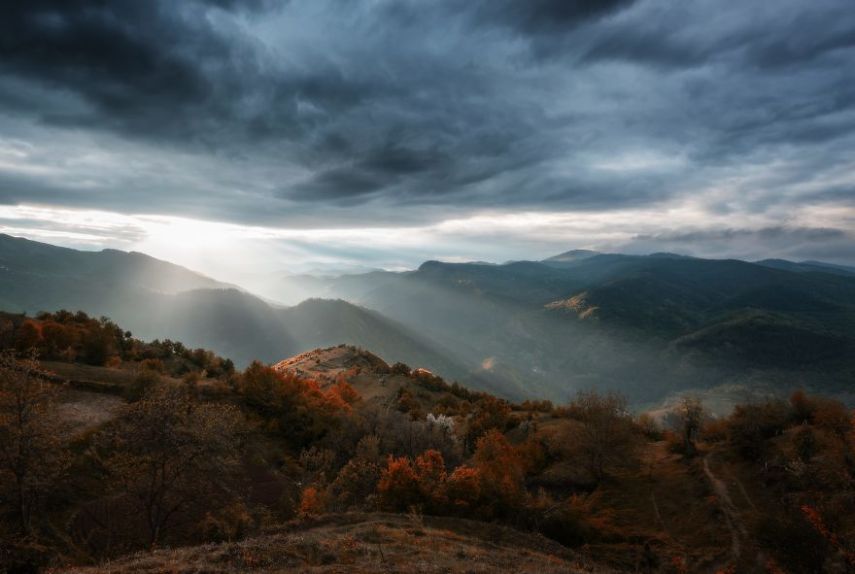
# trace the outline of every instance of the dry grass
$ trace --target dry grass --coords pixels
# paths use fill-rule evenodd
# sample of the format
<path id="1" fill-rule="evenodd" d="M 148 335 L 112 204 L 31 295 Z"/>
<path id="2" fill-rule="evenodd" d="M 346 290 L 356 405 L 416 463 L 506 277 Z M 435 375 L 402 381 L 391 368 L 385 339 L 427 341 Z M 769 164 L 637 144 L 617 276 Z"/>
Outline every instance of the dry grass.
<path id="1" fill-rule="evenodd" d="M 239 542 L 160 551 L 136 555 L 97 567 L 62 571 L 80 574 L 215 573 L 261 572 L 366 573 L 533 573 L 542 574 L 607 573 L 611 571 L 588 564 L 570 551 L 544 538 L 499 526 L 456 519 L 426 517 L 418 521 L 407 516 L 379 514 L 347 514 L 326 516 L 312 521 L 288 524 L 266 535 Z"/>
<path id="2" fill-rule="evenodd" d="M 39 364 L 42 370 L 54 374 L 63 379 L 74 382 L 87 383 L 91 384 L 94 390 L 100 390 L 96 387 L 103 385 L 107 391 L 112 387 L 121 387 L 131 384 L 137 376 L 137 371 L 124 368 L 113 368 L 57 361 L 43 361 Z"/>
<path id="3" fill-rule="evenodd" d="M 604 543 L 590 546 L 591 556 L 596 560 L 631 567 L 645 540 L 650 541 L 662 559 L 680 555 L 701 572 L 727 561 L 731 540 L 724 520 L 719 514 L 718 504 L 697 461 L 687 461 L 668 451 L 665 442 L 646 445 L 640 468 L 628 470 L 602 484 L 593 511 L 609 515 L 611 524 L 621 534 L 622 542 L 615 544 Z"/>
<path id="4" fill-rule="evenodd" d="M 118 367 L 107 367 L 55 361 L 41 361 L 39 366 L 42 370 L 70 383 L 75 387 L 99 392 L 114 393 L 121 393 L 126 386 L 133 384 L 140 372 L 140 365 L 136 363 L 128 363 Z M 176 383 L 181 380 L 165 375 L 160 375 L 163 380 Z"/>
<path id="5" fill-rule="evenodd" d="M 73 432 L 82 432 L 96 427 L 114 418 L 121 406 L 125 404 L 124 400 L 114 395 L 100 393 L 69 388 L 65 388 L 61 393 L 58 408 L 60 417 L 71 425 Z"/>

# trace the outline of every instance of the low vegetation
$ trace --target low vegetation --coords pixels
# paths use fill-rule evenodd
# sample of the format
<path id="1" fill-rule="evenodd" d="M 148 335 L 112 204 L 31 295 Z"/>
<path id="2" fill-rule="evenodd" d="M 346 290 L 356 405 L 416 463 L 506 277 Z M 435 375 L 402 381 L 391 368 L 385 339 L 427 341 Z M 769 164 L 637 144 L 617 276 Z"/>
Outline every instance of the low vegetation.
<path id="1" fill-rule="evenodd" d="M 517 404 L 450 384 L 429 372 L 400 364 L 390 366 L 369 353 L 346 346 L 306 354 L 275 366 L 254 363 L 239 373 L 225 359 L 169 341 L 143 343 L 105 319 L 63 312 L 36 317 L 4 316 L 0 370 L 0 570 L 15 572 L 93 567 L 95 572 L 218 571 L 269 570 L 280 562 L 294 569 L 384 571 L 423 561 L 426 571 L 459 571 L 469 559 L 479 565 L 467 571 L 787 572 L 794 573 L 855 570 L 855 436 L 852 413 L 838 402 L 797 392 L 789 400 L 739 405 L 727 419 L 710 418 L 699 402 L 687 397 L 664 423 L 631 413 L 621 395 L 584 392 L 565 405 L 531 401 Z M 46 366 L 79 363 L 119 387 L 120 403 L 108 416 L 73 426 L 60 406 L 70 388 L 88 381 L 67 379 Z M 117 392 L 115 388 L 93 385 L 85 392 Z"/>

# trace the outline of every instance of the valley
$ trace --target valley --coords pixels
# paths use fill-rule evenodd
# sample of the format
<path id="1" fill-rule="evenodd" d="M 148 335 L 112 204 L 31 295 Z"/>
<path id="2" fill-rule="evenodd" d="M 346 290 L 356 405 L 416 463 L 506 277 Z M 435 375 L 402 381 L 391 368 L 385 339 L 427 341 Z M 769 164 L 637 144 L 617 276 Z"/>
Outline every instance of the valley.
<path id="1" fill-rule="evenodd" d="M 67 308 L 110 317 L 145 339 L 176 339 L 220 353 L 242 367 L 257 359 L 270 362 L 316 348 L 345 343 L 370 349 L 388 361 L 418 364 L 452 380 L 511 399 L 544 398 L 561 402 L 588 388 L 620 391 L 636 404 L 650 404 L 689 389 L 742 388 L 749 394 L 758 387 L 784 396 L 795 388 L 813 389 L 849 400 L 849 382 L 855 374 L 855 278 L 847 268 L 816 263 L 709 260 L 663 254 L 632 256 L 588 252 L 533 262 L 515 262 L 499 265 L 426 262 L 415 271 L 317 277 L 292 277 L 261 299 L 241 289 L 215 282 L 189 270 L 137 254 L 80 252 L 5 236 L 0 238 L 0 301 L 4 310 L 34 313 Z M 290 307 L 269 302 L 295 286 L 315 295 Z"/>

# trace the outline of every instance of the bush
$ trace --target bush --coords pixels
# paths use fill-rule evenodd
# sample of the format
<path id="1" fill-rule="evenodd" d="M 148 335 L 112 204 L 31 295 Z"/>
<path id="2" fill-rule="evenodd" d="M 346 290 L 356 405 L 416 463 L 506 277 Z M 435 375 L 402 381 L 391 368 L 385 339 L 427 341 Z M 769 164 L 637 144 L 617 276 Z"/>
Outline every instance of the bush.
<path id="1" fill-rule="evenodd" d="M 396 375 L 401 375 L 408 376 L 411 372 L 411 368 L 407 364 L 400 362 L 395 362 L 391 367 L 391 374 Z"/>
<path id="2" fill-rule="evenodd" d="M 135 402 L 141 400 L 148 392 L 161 383 L 161 378 L 156 371 L 148 370 L 141 370 L 134 379 L 132 383 L 125 387 L 124 394 L 125 399 L 131 402 Z"/>
<path id="3" fill-rule="evenodd" d="M 319 515 L 325 511 L 326 505 L 324 494 L 317 488 L 313 486 L 308 486 L 302 492 L 298 512 L 299 518 L 307 518 Z"/>
<path id="4" fill-rule="evenodd" d="M 792 418 L 792 412 L 787 404 L 781 401 L 767 401 L 766 403 L 758 404 L 738 405 L 728 420 L 728 434 L 731 442 L 745 458 L 751 459 L 759 457 L 765 454 L 767 440 L 779 435 L 787 428 Z"/>
<path id="5" fill-rule="evenodd" d="M 229 542 L 243 538 L 252 527 L 254 521 L 245 504 L 240 501 L 236 501 L 231 504 L 217 511 L 207 513 L 199 527 L 206 541 Z"/>
<path id="6" fill-rule="evenodd" d="M 787 572 L 796 573 L 804 573 L 823 572 L 825 564 L 831 550 L 828 543 L 820 534 L 815 531 L 803 515 L 793 512 L 788 512 L 782 517 L 775 517 L 768 515 L 758 517 L 753 528 L 754 538 L 774 555 L 779 563 L 787 565 Z"/>

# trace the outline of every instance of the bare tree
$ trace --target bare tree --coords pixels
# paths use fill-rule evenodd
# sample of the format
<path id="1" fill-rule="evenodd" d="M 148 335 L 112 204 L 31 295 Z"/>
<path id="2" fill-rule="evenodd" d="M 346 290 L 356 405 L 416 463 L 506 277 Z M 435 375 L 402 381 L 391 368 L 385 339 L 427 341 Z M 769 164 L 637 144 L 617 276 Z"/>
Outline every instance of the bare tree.
<path id="1" fill-rule="evenodd" d="M 581 459 L 592 477 L 599 483 L 613 469 L 633 461 L 638 441 L 638 436 L 624 398 L 618 394 L 612 393 L 601 395 L 594 392 L 580 392 L 568 408 L 569 415 L 580 423 L 569 428 L 560 438 L 568 455 Z"/>
<path id="2" fill-rule="evenodd" d="M 238 410 L 232 406 L 193 401 L 184 390 L 170 384 L 154 388 L 138 402 L 128 405 L 117 423 L 106 435 L 107 467 L 118 483 L 120 490 L 139 509 L 147 527 L 150 546 L 158 544 L 171 520 L 181 512 L 206 499 L 206 493 L 224 489 L 238 464 L 238 448 L 241 420 Z"/>
<path id="3" fill-rule="evenodd" d="M 57 386 L 36 376 L 39 367 L 33 357 L 18 361 L 11 352 L 5 352 L 0 355 L 0 491 L 8 491 L 7 495 L 14 503 L 14 511 L 21 532 L 26 535 L 32 533 L 35 514 L 41 503 L 68 466 L 63 443 L 64 427 L 56 411 Z"/>
<path id="4" fill-rule="evenodd" d="M 704 416 L 704 411 L 702 403 L 698 398 L 686 396 L 682 398 L 679 407 L 678 412 L 684 444 L 684 451 L 687 456 L 691 456 L 695 455 L 697 451 L 696 442 L 699 436 Z"/>

